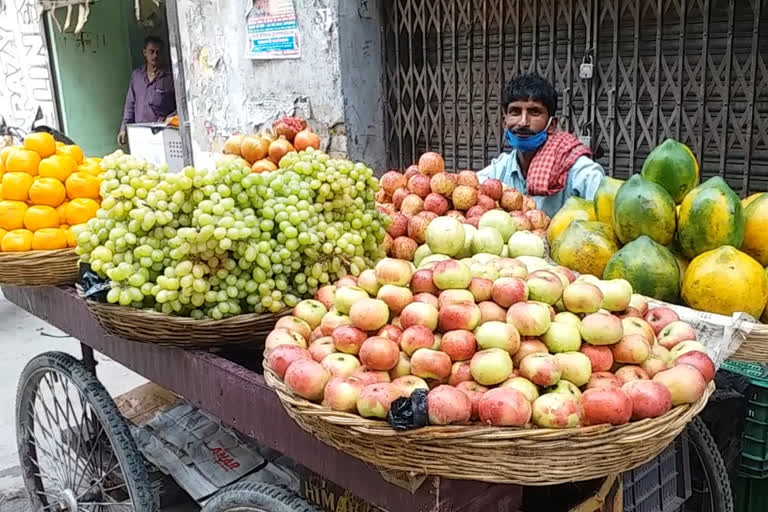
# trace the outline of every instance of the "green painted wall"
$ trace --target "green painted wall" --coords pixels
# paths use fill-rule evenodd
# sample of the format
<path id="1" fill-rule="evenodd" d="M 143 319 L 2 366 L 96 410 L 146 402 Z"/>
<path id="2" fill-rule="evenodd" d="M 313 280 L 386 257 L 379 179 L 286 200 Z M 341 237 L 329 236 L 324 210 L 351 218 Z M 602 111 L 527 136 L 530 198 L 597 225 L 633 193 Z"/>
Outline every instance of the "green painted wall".
<path id="1" fill-rule="evenodd" d="M 142 64 L 141 47 L 145 35 L 168 33 L 162 17 L 163 26 L 145 27 L 137 24 L 134 16 L 133 3 L 116 0 L 101 0 L 93 3 L 88 21 L 80 34 L 76 35 L 71 32 L 60 33 L 54 23 L 49 23 L 49 38 L 57 85 L 58 98 L 65 133 L 82 147 L 87 156 L 102 156 L 117 150 L 117 135 L 121 122 L 125 98 L 131 71 Z M 63 22 L 63 9 L 59 9 L 58 19 Z"/>

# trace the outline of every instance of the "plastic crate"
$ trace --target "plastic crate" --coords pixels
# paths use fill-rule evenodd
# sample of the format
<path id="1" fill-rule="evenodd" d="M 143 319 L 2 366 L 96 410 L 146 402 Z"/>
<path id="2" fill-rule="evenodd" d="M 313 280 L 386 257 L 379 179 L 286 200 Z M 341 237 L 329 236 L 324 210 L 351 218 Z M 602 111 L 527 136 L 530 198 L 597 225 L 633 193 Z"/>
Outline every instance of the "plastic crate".
<path id="1" fill-rule="evenodd" d="M 624 512 L 675 512 L 682 509 L 685 502 L 692 494 L 688 441 L 685 435 L 681 435 L 653 460 L 638 468 L 624 473 Z"/>
<path id="2" fill-rule="evenodd" d="M 768 510 L 768 481 L 742 477 L 738 477 L 733 482 L 732 487 L 734 507 L 734 512 L 763 512 Z"/>
<path id="3" fill-rule="evenodd" d="M 127 125 L 127 135 L 131 154 L 158 165 L 167 165 L 170 172 L 180 172 L 184 166 L 184 162 L 181 138 L 178 128 L 168 126 L 163 123 L 138 123 Z"/>
<path id="4" fill-rule="evenodd" d="M 747 377 L 751 384 L 747 392 L 746 414 L 744 432 L 742 439 L 742 455 L 739 473 L 743 476 L 756 479 L 768 478 L 768 368 L 758 363 L 753 363 L 726 361 L 721 368 Z"/>

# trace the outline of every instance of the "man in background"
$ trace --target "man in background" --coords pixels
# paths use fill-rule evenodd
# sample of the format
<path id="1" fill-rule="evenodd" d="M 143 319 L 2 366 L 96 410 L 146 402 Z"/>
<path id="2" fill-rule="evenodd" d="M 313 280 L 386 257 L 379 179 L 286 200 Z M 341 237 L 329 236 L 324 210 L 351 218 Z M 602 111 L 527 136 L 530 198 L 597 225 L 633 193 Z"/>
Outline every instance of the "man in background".
<path id="1" fill-rule="evenodd" d="M 164 41 L 154 36 L 149 36 L 144 39 L 143 55 L 146 64 L 132 72 L 125 103 L 123 118 L 118 136 L 118 144 L 123 147 L 126 143 L 126 125 L 131 123 L 154 122 L 162 121 L 176 111 L 176 103 L 174 85 L 172 74 L 164 67 L 162 55 L 164 48 Z"/>
<path id="2" fill-rule="evenodd" d="M 540 76 L 532 73 L 520 75 L 506 84 L 503 97 L 505 138 L 513 150 L 509 153 L 503 153 L 491 162 L 489 166 L 477 173 L 480 183 L 493 177 L 531 197 L 537 202 L 537 207 L 551 217 L 559 210 L 568 198 L 574 196 L 589 200 L 593 199 L 596 191 L 604 175 L 602 167 L 592 160 L 592 151 L 571 134 L 557 130 L 557 95 L 553 85 Z"/>

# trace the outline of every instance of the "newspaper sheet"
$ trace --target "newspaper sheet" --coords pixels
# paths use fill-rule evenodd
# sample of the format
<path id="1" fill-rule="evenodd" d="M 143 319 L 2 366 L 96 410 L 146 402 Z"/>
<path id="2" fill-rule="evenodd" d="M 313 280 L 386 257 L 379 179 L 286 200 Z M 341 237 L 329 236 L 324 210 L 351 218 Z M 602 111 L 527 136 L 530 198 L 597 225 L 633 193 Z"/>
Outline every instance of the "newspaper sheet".
<path id="1" fill-rule="evenodd" d="M 733 354 L 745 340 L 757 323 L 751 316 L 744 313 L 735 313 L 731 317 L 717 314 L 704 312 L 681 306 L 673 305 L 660 301 L 649 299 L 649 308 L 666 307 L 675 311 L 682 320 L 693 326 L 697 333 L 697 340 L 707 347 L 717 368 Z"/>

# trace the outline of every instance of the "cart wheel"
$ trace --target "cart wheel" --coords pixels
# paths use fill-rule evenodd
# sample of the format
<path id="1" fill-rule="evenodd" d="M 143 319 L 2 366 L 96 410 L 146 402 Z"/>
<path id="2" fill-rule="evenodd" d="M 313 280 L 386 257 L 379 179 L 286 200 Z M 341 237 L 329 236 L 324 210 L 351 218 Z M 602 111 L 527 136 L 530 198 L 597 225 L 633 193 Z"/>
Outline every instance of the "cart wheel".
<path id="1" fill-rule="evenodd" d="M 692 497 L 685 503 L 685 510 L 700 512 L 733 512 L 734 508 L 728 473 L 720 452 L 705 422 L 698 415 L 689 424 L 685 432 L 689 439 L 691 455 L 690 459 L 693 493 Z"/>
<path id="2" fill-rule="evenodd" d="M 16 418 L 18 450 L 24 479 L 34 510 L 48 511 L 129 512 L 151 512 L 155 510 L 152 493 L 144 461 L 126 424 L 106 390 L 81 362 L 66 353 L 49 352 L 37 356 L 29 362 L 22 373 L 17 393 Z"/>
<path id="3" fill-rule="evenodd" d="M 218 493 L 202 508 L 200 512 L 316 512 L 320 510 L 295 493 L 277 485 L 253 482 L 244 482 L 231 485 Z"/>

